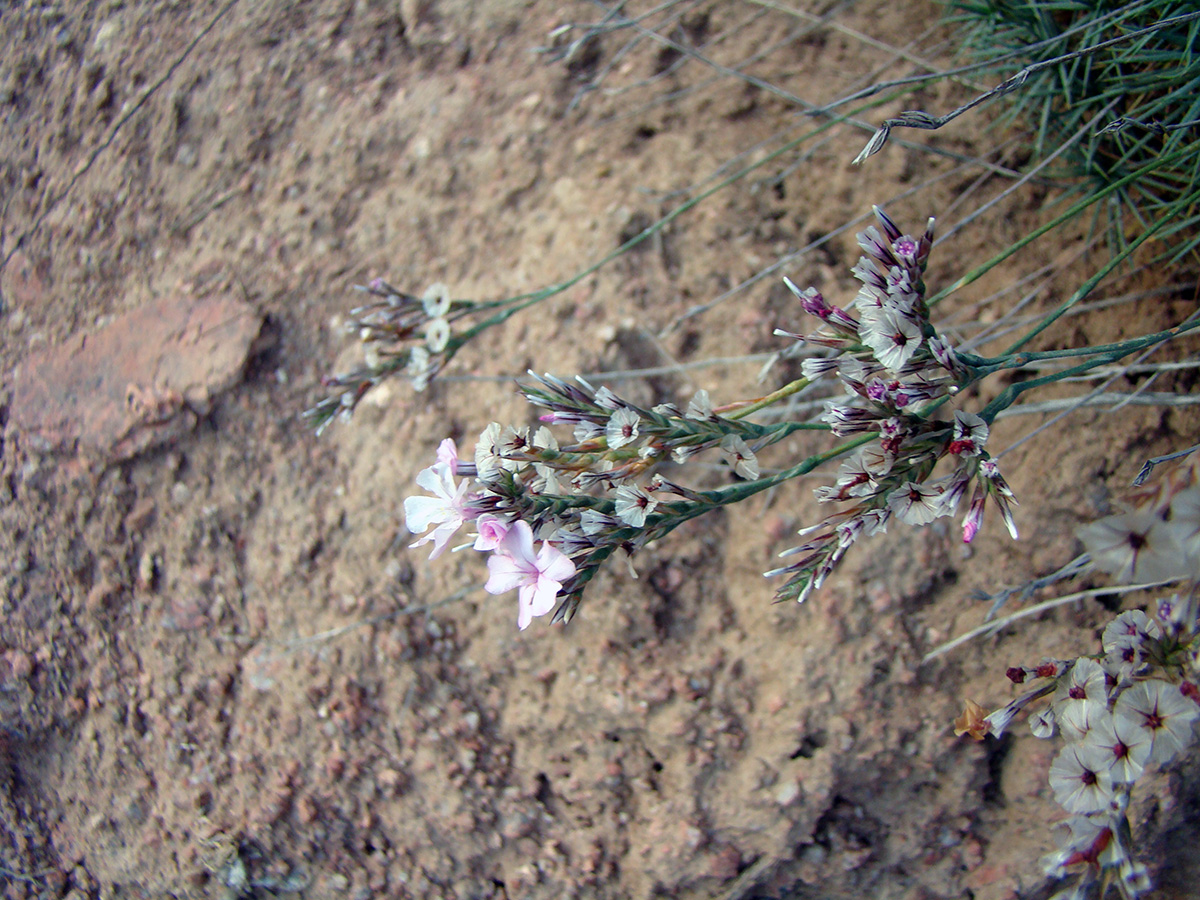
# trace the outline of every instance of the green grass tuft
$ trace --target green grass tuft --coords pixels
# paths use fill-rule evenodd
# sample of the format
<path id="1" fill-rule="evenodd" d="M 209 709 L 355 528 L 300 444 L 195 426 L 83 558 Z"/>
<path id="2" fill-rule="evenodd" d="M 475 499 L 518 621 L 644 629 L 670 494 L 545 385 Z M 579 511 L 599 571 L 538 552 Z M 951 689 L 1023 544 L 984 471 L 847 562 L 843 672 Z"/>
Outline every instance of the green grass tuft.
<path id="1" fill-rule="evenodd" d="M 1195 192 L 1200 165 L 1200 26 L 1195 3 L 1184 0 L 1146 0 L 1140 3 L 1082 2 L 1075 0 L 952 0 L 951 16 L 964 30 L 967 51 L 977 58 L 995 61 L 997 70 L 1009 76 L 1032 64 L 1058 61 L 1035 74 L 1018 90 L 1008 94 L 1010 121 L 1023 121 L 1032 133 L 1033 153 L 1039 159 L 1068 143 L 1066 175 L 1086 189 L 1101 190 L 1157 160 L 1147 173 L 1116 191 L 1107 205 L 1110 231 L 1118 248 L 1124 247 L 1130 233 L 1164 221 L 1165 260 L 1200 259 L 1200 209 L 1184 199 Z M 1127 38 L 1103 48 L 1098 46 L 1118 38 Z"/>

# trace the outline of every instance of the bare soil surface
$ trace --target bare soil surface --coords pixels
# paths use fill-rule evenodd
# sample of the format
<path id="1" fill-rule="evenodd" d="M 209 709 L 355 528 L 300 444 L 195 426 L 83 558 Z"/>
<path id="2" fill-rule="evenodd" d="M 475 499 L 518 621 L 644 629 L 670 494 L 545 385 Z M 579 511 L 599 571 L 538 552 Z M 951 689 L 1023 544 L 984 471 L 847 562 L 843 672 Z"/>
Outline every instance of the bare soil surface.
<path id="1" fill-rule="evenodd" d="M 1056 747 L 1021 728 L 999 743 L 956 740 L 950 727 L 966 696 L 995 707 L 1014 695 L 1005 667 L 1089 651 L 1118 598 L 1059 609 L 922 665 L 925 652 L 982 621 L 987 593 L 1054 571 L 1080 551 L 1072 529 L 1104 513 L 1147 458 L 1197 441 L 1196 407 L 1076 412 L 1001 459 L 1019 502 L 1020 541 L 991 520 L 971 549 L 958 544 L 953 524 L 872 538 L 806 606 L 774 605 L 761 572 L 820 511 L 805 480 L 680 530 L 597 580 L 572 624 L 517 631 L 515 600 L 485 595 L 479 556 L 410 551 L 400 505 L 446 435 L 469 447 L 488 422 L 532 422 L 510 381 L 528 368 L 565 375 L 687 364 L 781 349 L 772 329 L 806 327 L 779 274 L 848 300 L 858 224 L 725 300 L 725 292 L 822 236 L 862 220 L 877 202 L 910 229 L 1000 194 L 1023 151 L 980 116 L 891 146 L 860 169 L 848 165 L 871 132 L 843 124 L 770 160 L 782 141 L 826 122 L 799 116 L 796 102 L 623 29 L 581 44 L 568 59 L 550 52 L 557 26 L 602 18 L 595 4 L 449 0 L 260 2 L 10 4 L 0 11 L 0 192 L 3 196 L 3 479 L 0 483 L 0 879 L 7 897 L 816 898 L 1035 898 L 1050 896 L 1039 863 L 1062 816 L 1045 781 Z M 467 347 L 426 393 L 398 381 L 371 394 L 353 419 L 317 437 L 297 414 L 322 396 L 318 378 L 362 353 L 341 331 L 357 285 L 379 276 L 417 292 L 440 280 L 458 297 L 503 298 L 569 279 L 687 199 L 755 161 L 764 166 L 677 217 L 659 235 Z M 731 62 L 761 52 L 754 75 L 816 105 L 875 80 L 925 71 L 919 52 L 955 49 L 933 3 L 846 4 L 815 25 L 764 3 L 697 4 L 668 31 L 676 43 Z M 1197 786 L 1168 771 L 1139 793 L 1135 825 L 1164 897 L 1194 896 Z M 1056 272 L 1029 309 L 1050 309 L 1095 268 L 1082 227 L 1042 243 L 952 299 L 946 321 L 989 322 L 1022 295 L 996 293 L 1032 273 Z M 935 248 L 930 281 L 945 286 L 1047 217 L 1053 190 L 1029 186 Z M 789 378 L 783 363 L 758 384 L 762 359 L 689 367 L 612 385 L 635 399 L 684 401 L 703 387 L 720 403 L 761 394 Z M 1043 347 L 1120 339 L 1180 321 L 1195 299 L 1182 291 L 1061 322 Z M 778 467 L 826 445 L 798 435 L 762 461 Z M 997 448 L 1029 434 L 1044 415 L 998 421 Z M 971 88 L 938 84 L 924 95 L 925 109 L 951 109 Z M 1126 279 L 1120 291 L 1154 288 L 1168 279 L 1162 272 Z M 911 98 L 878 107 L 870 122 L 912 105 Z M 1188 391 L 1181 374 L 1154 388 Z"/>

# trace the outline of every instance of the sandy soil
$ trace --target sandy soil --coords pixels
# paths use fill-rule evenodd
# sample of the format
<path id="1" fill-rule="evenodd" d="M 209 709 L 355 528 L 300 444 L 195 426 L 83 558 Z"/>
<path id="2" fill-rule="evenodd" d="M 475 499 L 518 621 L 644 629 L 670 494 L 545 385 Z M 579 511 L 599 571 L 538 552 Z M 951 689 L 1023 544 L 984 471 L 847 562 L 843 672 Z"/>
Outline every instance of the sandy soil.
<path id="1" fill-rule="evenodd" d="M 442 280 L 460 297 L 504 298 L 566 279 L 716 180 L 813 126 L 789 100 L 617 31 L 564 60 L 544 52 L 557 25 L 599 20 L 595 5 L 455 0 L 21 4 L 0 10 L 4 299 L 0 352 L 5 378 L 0 544 L 0 880 L 8 897 L 819 898 L 1033 898 L 1049 896 L 1038 862 L 1060 817 L 1044 778 L 1055 748 L 1022 730 L 987 745 L 955 739 L 949 727 L 965 696 L 995 706 L 1010 698 L 1006 666 L 1088 651 L 1113 601 L 1062 609 L 921 666 L 924 652 L 983 620 L 976 595 L 1053 571 L 1079 551 L 1072 528 L 1103 513 L 1147 457 L 1195 442 L 1200 422 L 1188 408 L 1076 413 L 1005 455 L 1004 471 L 1021 501 L 1019 543 L 991 521 L 969 552 L 940 526 L 875 538 L 806 606 L 774 605 L 761 573 L 817 510 L 808 480 L 684 528 L 637 557 L 638 580 L 616 565 L 598 579 L 572 625 L 515 630 L 515 602 L 484 595 L 479 558 L 409 552 L 399 506 L 445 435 L 470 443 L 489 421 L 530 422 L 510 379 L 530 367 L 564 375 L 686 363 L 780 349 L 772 330 L 805 324 L 774 275 L 699 313 L 696 308 L 880 203 L 913 228 L 933 213 L 950 222 L 1012 183 L 972 159 L 1018 166 L 1022 151 L 978 117 L 850 167 L 870 132 L 843 125 L 773 160 L 673 221 L 662 234 L 468 347 L 427 393 L 389 385 L 318 439 L 296 415 L 320 398 L 319 376 L 358 354 L 339 329 L 359 285 L 378 275 L 415 291 Z M 255 338 L 196 391 L 130 373 L 140 355 L 110 359 L 112 382 L 145 440 L 50 442 L 17 424 L 22 384 L 114 322 L 144 346 L 163 340 L 122 316 L 178 299 L 240 303 Z M 923 67 L 866 41 L 946 54 L 932 3 L 843 6 L 825 27 L 753 3 L 700 4 L 671 34 L 730 62 L 764 51 L 755 74 L 812 103 Z M 1166 772 L 1140 793 L 1136 821 L 1164 897 L 1194 896 L 1197 786 Z M 1059 302 L 1092 266 L 1081 231 L 1059 234 L 955 297 L 946 318 L 988 322 L 1017 297 L 994 292 L 1047 265 L 1057 272 L 1030 309 Z M 942 287 L 1044 218 L 1050 189 L 1025 188 L 935 249 L 930 277 Z M 1184 291 L 1074 318 L 1046 337 L 1046 346 L 1115 339 L 1179 320 L 1194 299 Z M 763 393 L 753 361 L 691 368 L 619 387 L 633 397 L 684 400 L 702 386 L 721 402 Z M 780 271 L 848 298 L 857 251 L 851 227 Z M 997 424 L 997 447 L 1027 435 L 1043 418 L 1023 415 Z M 823 445 L 797 436 L 763 462 L 780 466 Z M 943 110 L 970 88 L 939 85 L 920 99 Z M 1129 278 L 1119 290 L 1154 288 L 1167 276 Z M 1155 388 L 1189 390 L 1184 374 Z M 884 104 L 872 122 L 913 102 Z"/>

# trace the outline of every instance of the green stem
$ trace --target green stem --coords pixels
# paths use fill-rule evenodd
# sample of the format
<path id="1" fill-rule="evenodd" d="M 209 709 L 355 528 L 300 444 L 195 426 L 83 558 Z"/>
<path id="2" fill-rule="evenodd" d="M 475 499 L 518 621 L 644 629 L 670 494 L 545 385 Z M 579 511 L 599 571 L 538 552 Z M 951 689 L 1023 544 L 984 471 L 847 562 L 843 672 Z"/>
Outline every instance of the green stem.
<path id="1" fill-rule="evenodd" d="M 1035 362 L 1110 354 L 1117 354 L 1117 358 L 1184 334 L 1200 327 L 1200 319 L 1183 323 L 1173 328 L 1125 341 L 1085 347 L 1035 352 L 1023 352 L 992 358 L 981 358 L 979 368 L 985 369 L 980 378 L 1004 369 L 1020 368 L 1031 363 Z"/>
<path id="2" fill-rule="evenodd" d="M 1002 410 L 1008 407 L 1023 393 L 1029 390 L 1059 381 L 1065 378 L 1084 373 L 1100 366 L 1113 363 L 1135 352 L 1170 340 L 1182 334 L 1200 327 L 1200 321 L 1183 324 L 1172 329 L 1117 344 L 1108 345 L 1108 351 L 1100 353 L 1093 359 L 1051 374 L 1009 386 L 981 411 L 980 416 L 990 422 Z M 1021 354 L 1031 358 L 1042 354 Z M 1055 351 L 1064 355 L 1070 351 Z M 1090 348 L 1094 351 L 1100 348 Z"/>
<path id="3" fill-rule="evenodd" d="M 737 420 L 769 406 L 787 397 L 799 392 L 812 383 L 808 378 L 801 378 L 729 414 L 727 418 Z"/>

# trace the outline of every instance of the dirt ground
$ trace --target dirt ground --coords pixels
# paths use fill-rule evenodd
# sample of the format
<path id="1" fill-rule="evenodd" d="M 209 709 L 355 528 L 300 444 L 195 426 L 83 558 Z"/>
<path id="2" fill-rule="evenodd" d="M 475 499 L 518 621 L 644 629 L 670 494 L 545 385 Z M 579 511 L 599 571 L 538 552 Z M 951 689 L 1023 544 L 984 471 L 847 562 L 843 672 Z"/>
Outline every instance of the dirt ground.
<path id="1" fill-rule="evenodd" d="M 761 573 L 818 512 L 808 479 L 681 529 L 635 558 L 639 579 L 615 564 L 593 584 L 574 622 L 517 632 L 515 601 L 486 595 L 478 557 L 410 551 L 400 505 L 445 435 L 469 445 L 488 422 L 531 422 L 511 382 L 528 368 L 565 375 L 693 363 L 781 349 L 771 330 L 805 326 L 776 275 L 698 310 L 780 259 L 864 216 L 876 202 L 913 229 L 934 213 L 949 224 L 1013 183 L 1005 171 L 1026 162 L 1019 145 L 978 117 L 892 145 L 861 169 L 848 165 L 871 132 L 843 124 L 769 161 L 767 154 L 814 125 L 789 98 L 698 63 L 629 29 L 603 34 L 564 60 L 559 25 L 603 19 L 598 4 L 459 0 L 10 3 L 0 13 L 0 174 L 3 196 L 3 479 L 0 483 L 0 879 L 7 897 L 818 898 L 1045 898 L 1051 893 L 1038 863 L 1061 816 L 1045 780 L 1056 747 L 1027 733 L 979 745 L 950 732 L 965 696 L 994 707 L 1012 697 L 1005 667 L 1089 651 L 1115 600 L 1062 608 L 922 665 L 925 652 L 982 621 L 987 592 L 1054 571 L 1080 551 L 1072 528 L 1104 513 L 1146 458 L 1197 442 L 1195 407 L 1076 412 L 1001 459 L 1020 504 L 1018 543 L 992 520 L 969 551 L 944 527 L 875 537 L 806 606 L 775 605 Z M 352 421 L 318 436 L 296 415 L 322 397 L 318 378 L 360 353 L 341 328 L 359 285 L 377 276 L 417 292 L 440 280 L 458 297 L 498 299 L 563 281 L 740 166 L 765 164 L 673 221 L 662 234 L 467 347 L 428 392 L 390 384 L 370 395 Z M 932 3 L 813 5 L 829 21 L 816 25 L 766 3 L 692 4 L 667 34 L 729 62 L 752 56 L 757 77 L 813 104 L 947 60 L 953 44 Z M 1140 790 L 1134 822 L 1164 897 L 1195 896 L 1198 784 L 1180 779 L 1186 763 Z M 1052 272 L 1030 309 L 1059 303 L 1095 264 L 1081 226 L 996 269 L 938 313 L 965 325 L 993 320 L 1020 296 L 998 292 L 1045 268 Z M 1053 189 L 1028 185 L 934 249 L 930 281 L 944 286 L 1046 217 Z M 758 359 L 690 367 L 613 386 L 635 398 L 686 400 L 700 387 L 724 403 L 783 384 L 786 365 L 758 384 Z M 1180 289 L 1060 323 L 1044 346 L 1111 340 L 1182 320 L 1195 295 Z M 852 296 L 855 224 L 779 271 L 836 297 Z M 1029 434 L 1046 417 L 1026 414 L 996 424 L 998 448 Z M 779 467 L 824 445 L 799 435 L 762 462 Z M 971 88 L 937 85 L 918 99 L 944 111 Z M 1171 272 L 1123 280 L 1112 294 L 1171 284 Z M 1188 374 L 1163 376 L 1154 389 L 1188 392 Z M 912 97 L 880 106 L 871 122 L 913 105 Z"/>

